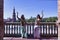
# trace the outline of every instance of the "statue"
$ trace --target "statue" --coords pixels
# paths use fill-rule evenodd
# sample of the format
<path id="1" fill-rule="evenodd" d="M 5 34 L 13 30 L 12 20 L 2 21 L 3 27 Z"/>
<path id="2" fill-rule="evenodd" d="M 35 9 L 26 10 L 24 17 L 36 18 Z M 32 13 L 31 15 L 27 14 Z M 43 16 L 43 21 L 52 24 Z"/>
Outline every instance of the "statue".
<path id="1" fill-rule="evenodd" d="M 21 24 L 21 35 L 22 37 L 26 37 L 26 26 L 25 25 L 26 23 L 24 15 L 22 15 L 20 19 L 18 16 L 18 12 L 17 15 L 18 20 L 20 20 Z"/>

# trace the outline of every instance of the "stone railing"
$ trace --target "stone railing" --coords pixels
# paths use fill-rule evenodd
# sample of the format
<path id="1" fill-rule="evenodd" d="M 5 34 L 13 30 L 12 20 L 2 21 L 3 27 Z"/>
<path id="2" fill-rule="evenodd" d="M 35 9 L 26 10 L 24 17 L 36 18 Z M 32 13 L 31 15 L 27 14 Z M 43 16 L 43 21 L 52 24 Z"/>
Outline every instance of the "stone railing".
<path id="1" fill-rule="evenodd" d="M 40 33 L 42 35 L 58 35 L 58 27 L 57 27 L 55 22 L 40 22 L 40 24 L 41 25 L 37 26 L 40 30 L 39 34 Z M 20 27 L 21 27 L 21 23 L 19 22 L 8 22 L 6 23 L 5 24 L 5 36 L 19 36 L 21 32 Z M 36 27 L 34 27 L 38 24 L 34 25 L 36 24 L 33 22 L 28 23 L 27 21 L 26 26 L 26 32 L 28 35 L 32 35 L 30 34 L 34 35 L 34 31 Z"/>

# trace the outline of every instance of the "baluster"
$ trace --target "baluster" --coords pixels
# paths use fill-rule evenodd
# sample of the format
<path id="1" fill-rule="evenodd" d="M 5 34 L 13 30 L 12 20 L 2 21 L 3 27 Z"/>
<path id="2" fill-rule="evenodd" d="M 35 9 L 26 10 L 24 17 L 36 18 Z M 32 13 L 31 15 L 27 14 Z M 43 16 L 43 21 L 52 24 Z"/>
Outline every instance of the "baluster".
<path id="1" fill-rule="evenodd" d="M 47 24 L 46 26 L 46 35 L 47 33 Z"/>
<path id="2" fill-rule="evenodd" d="M 27 35 L 29 31 L 28 29 L 29 29 L 28 25 L 27 24 Z"/>
<path id="3" fill-rule="evenodd" d="M 33 28 L 34 28 L 32 24 L 31 29 L 31 34 L 33 34 Z"/>
<path id="4" fill-rule="evenodd" d="M 52 32 L 51 31 L 51 24 L 50 27 L 50 36 Z"/>
<path id="5" fill-rule="evenodd" d="M 30 35 L 31 33 L 31 24 L 30 26 Z"/>
<path id="6" fill-rule="evenodd" d="M 21 28 L 21 24 L 20 27 L 20 35 L 22 33 Z"/>
<path id="7" fill-rule="evenodd" d="M 7 31 L 9 35 L 9 24 L 8 26 L 8 31 Z"/>
<path id="8" fill-rule="evenodd" d="M 14 34 L 14 24 L 12 27 L 12 34 Z"/>
<path id="9" fill-rule="evenodd" d="M 31 25 L 31 34 L 33 34 L 33 25 Z"/>
<path id="10" fill-rule="evenodd" d="M 26 37 L 27 35 L 27 24 L 26 26 Z"/>
<path id="11" fill-rule="evenodd" d="M 17 25 L 18 35 L 19 33 L 19 26 Z"/>
<path id="12" fill-rule="evenodd" d="M 34 24 L 32 30 L 33 28 L 33 38 L 34 36 Z"/>
<path id="13" fill-rule="evenodd" d="M 6 26 L 6 35 L 7 33 L 7 24 Z"/>
<path id="14" fill-rule="evenodd" d="M 5 26 L 4 28 L 4 35 L 5 33 Z"/>
<path id="15" fill-rule="evenodd" d="M 31 34 L 30 29 L 31 29 L 29 24 L 28 26 L 28 34 L 30 35 Z"/>
<path id="16" fill-rule="evenodd" d="M 48 28 L 49 28 L 49 36 L 50 34 L 50 24 Z"/>
<path id="17" fill-rule="evenodd" d="M 21 26 L 19 24 L 19 34 L 21 34 Z"/>
<path id="18" fill-rule="evenodd" d="M 45 25 L 45 34 L 47 34 L 47 25 Z"/>
<path id="19" fill-rule="evenodd" d="M 13 25 L 15 26 L 15 34 L 17 34 L 17 25 Z"/>
<path id="20" fill-rule="evenodd" d="M 6 33 L 6 24 L 5 26 L 5 35 Z"/>
<path id="21" fill-rule="evenodd" d="M 10 27 L 10 35 L 11 33 L 11 25 Z"/>
<path id="22" fill-rule="evenodd" d="M 8 35 L 8 25 L 6 25 L 6 32 Z"/>
<path id="23" fill-rule="evenodd" d="M 14 25 L 13 30 L 14 30 L 14 34 L 16 34 L 16 27 L 15 26 L 17 25 Z"/>
<path id="24" fill-rule="evenodd" d="M 18 33 L 18 26 L 16 24 L 17 31 L 17 35 Z"/>
<path id="25" fill-rule="evenodd" d="M 15 24 L 13 30 L 14 30 L 14 34 L 16 34 L 15 28 Z"/>
<path id="26" fill-rule="evenodd" d="M 56 33 L 56 28 L 55 30 L 56 26 L 54 24 L 54 36 Z"/>
<path id="27" fill-rule="evenodd" d="M 17 34 L 19 34 L 18 31 L 18 23 L 17 26 Z"/>
<path id="28" fill-rule="evenodd" d="M 49 25 L 51 26 L 50 30 L 51 28 L 51 34 L 53 34 L 53 25 Z"/>
<path id="29" fill-rule="evenodd" d="M 21 34 L 21 25 L 19 25 L 19 34 Z"/>
<path id="30" fill-rule="evenodd" d="M 58 26 L 57 28 L 57 35 L 58 33 Z"/>
<path id="31" fill-rule="evenodd" d="M 39 31 L 41 35 L 41 25 L 39 25 Z"/>
<path id="32" fill-rule="evenodd" d="M 41 36 L 42 33 L 42 28 L 40 24 L 40 30 L 39 28 L 40 34 Z"/>
<path id="33" fill-rule="evenodd" d="M 47 23 L 46 25 L 46 36 L 47 34 Z"/>
<path id="34" fill-rule="evenodd" d="M 54 31 L 55 28 L 53 24 L 53 36 L 55 33 L 55 29 Z"/>
<path id="35" fill-rule="evenodd" d="M 14 30 L 16 35 L 16 25 L 14 25 Z"/>
<path id="36" fill-rule="evenodd" d="M 18 24 L 18 32 L 20 35 L 21 30 L 20 32 L 20 26 Z"/>
<path id="37" fill-rule="evenodd" d="M 48 28 L 48 24 L 47 27 L 47 34 L 49 34 Z"/>
<path id="38" fill-rule="evenodd" d="M 57 34 L 57 27 L 55 27 L 55 34 Z"/>
<path id="39" fill-rule="evenodd" d="M 31 35 L 32 33 L 32 24 L 31 26 Z"/>
<path id="40" fill-rule="evenodd" d="M 45 34 L 45 24 L 43 27 L 43 34 Z"/>
<path id="41" fill-rule="evenodd" d="M 11 34 L 13 34 L 13 24 L 11 27 Z"/>
<path id="42" fill-rule="evenodd" d="M 9 35 L 10 33 L 10 24 L 9 26 Z"/>
<path id="43" fill-rule="evenodd" d="M 50 24 L 48 28 L 49 28 L 49 36 L 50 34 Z"/>
<path id="44" fill-rule="evenodd" d="M 30 34 L 30 26 L 28 26 L 28 34 Z"/>
<path id="45" fill-rule="evenodd" d="M 28 34 L 28 25 L 26 25 L 27 27 L 27 36 Z"/>
<path id="46" fill-rule="evenodd" d="M 17 35 L 18 33 L 18 25 L 16 25 L 17 27 Z"/>
<path id="47" fill-rule="evenodd" d="M 44 34 L 46 34 L 46 25 L 44 25 Z"/>
<path id="48" fill-rule="evenodd" d="M 43 26 L 43 36 L 44 34 L 44 24 Z"/>
<path id="49" fill-rule="evenodd" d="M 12 34 L 12 24 L 10 27 L 11 29 L 10 30 L 10 34 Z"/>
<path id="50" fill-rule="evenodd" d="M 30 29 L 31 35 L 32 33 L 32 26 L 31 24 Z"/>
<path id="51" fill-rule="evenodd" d="M 42 26 L 42 35 L 43 33 L 43 24 Z"/>
<path id="52" fill-rule="evenodd" d="M 57 27 L 55 27 L 55 34 L 57 34 Z"/>
<path id="53" fill-rule="evenodd" d="M 18 30 L 17 29 L 17 25 L 15 25 L 16 29 L 15 28 L 16 31 L 16 35 Z"/>
<path id="54" fill-rule="evenodd" d="M 18 34 L 18 28 L 16 24 L 16 34 Z"/>
<path id="55" fill-rule="evenodd" d="M 51 36 L 53 33 L 53 25 L 51 24 L 50 23 L 51 27 Z"/>

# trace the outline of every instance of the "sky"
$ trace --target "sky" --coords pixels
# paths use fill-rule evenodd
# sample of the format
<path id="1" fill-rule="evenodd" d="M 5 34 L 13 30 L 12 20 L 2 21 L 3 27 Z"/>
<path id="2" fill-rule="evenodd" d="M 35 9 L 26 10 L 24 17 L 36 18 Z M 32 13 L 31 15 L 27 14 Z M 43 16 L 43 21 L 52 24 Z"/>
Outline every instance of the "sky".
<path id="1" fill-rule="evenodd" d="M 11 19 L 13 14 L 13 9 L 15 6 L 15 13 L 17 14 L 18 11 L 18 15 L 20 18 L 23 13 L 25 17 L 26 18 L 30 18 L 32 15 L 32 17 L 36 17 L 38 13 L 39 14 L 41 15 L 41 11 L 43 10 L 44 17 L 50 17 L 57 16 L 57 0 L 4 0 L 4 19 L 6 19 L 10 17 Z"/>

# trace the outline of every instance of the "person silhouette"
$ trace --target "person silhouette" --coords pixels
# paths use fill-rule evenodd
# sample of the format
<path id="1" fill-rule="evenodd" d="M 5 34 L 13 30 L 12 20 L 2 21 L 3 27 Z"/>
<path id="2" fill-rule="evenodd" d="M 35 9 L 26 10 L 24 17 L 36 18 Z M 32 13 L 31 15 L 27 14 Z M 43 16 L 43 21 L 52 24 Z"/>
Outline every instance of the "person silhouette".
<path id="1" fill-rule="evenodd" d="M 21 35 L 23 38 L 26 37 L 26 23 L 25 18 L 23 14 L 22 14 L 20 19 L 18 16 L 18 12 L 17 15 L 18 20 L 20 20 L 21 24 Z"/>
<path id="2" fill-rule="evenodd" d="M 40 31 L 41 33 L 40 28 L 40 22 L 42 21 L 43 15 L 42 16 L 42 17 L 38 14 L 36 19 L 35 22 L 36 27 L 34 27 L 34 38 L 40 38 Z"/>

